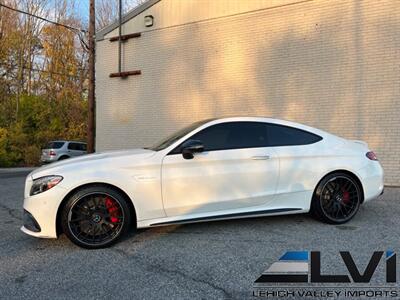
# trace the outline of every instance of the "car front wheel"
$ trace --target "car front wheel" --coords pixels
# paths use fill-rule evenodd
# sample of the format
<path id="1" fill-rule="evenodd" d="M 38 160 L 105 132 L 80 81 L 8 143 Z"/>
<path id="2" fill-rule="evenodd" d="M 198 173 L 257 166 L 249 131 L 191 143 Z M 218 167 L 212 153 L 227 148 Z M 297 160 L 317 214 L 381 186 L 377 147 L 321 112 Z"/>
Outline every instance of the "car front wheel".
<path id="1" fill-rule="evenodd" d="M 61 220 L 61 224 L 63 231 L 72 242 L 79 246 L 90 249 L 104 248 L 116 243 L 127 230 L 131 221 L 130 211 L 125 198 L 120 192 L 111 188 L 104 186 L 90 186 L 79 190 L 70 197 L 67 202 L 62 211 Z"/>
<path id="2" fill-rule="evenodd" d="M 357 212 L 360 206 L 362 198 L 361 188 L 357 182 L 352 177 L 345 173 L 337 172 L 328 175 L 321 180 L 314 193 L 311 210 L 312 214 L 318 219 L 326 223 L 333 224 L 342 224 L 347 222 L 353 218 Z"/>

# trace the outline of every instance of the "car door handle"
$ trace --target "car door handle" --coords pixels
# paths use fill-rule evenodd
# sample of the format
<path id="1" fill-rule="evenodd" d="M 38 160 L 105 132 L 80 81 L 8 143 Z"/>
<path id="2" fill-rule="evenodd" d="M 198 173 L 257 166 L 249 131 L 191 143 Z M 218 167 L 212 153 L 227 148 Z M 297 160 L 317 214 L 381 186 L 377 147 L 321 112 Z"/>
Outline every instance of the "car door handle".
<path id="1" fill-rule="evenodd" d="M 266 160 L 270 159 L 270 156 L 268 155 L 265 155 L 261 156 L 252 156 L 251 159 L 254 160 Z"/>

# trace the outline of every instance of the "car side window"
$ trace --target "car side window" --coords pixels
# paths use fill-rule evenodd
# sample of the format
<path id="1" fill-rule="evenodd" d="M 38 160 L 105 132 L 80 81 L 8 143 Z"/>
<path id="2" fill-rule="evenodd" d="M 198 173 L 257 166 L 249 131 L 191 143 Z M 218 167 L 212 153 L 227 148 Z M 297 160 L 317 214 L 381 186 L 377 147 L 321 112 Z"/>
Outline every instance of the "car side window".
<path id="1" fill-rule="evenodd" d="M 190 139 L 199 140 L 203 142 L 204 146 L 204 151 L 208 151 L 225 150 L 246 148 L 267 147 L 267 139 L 266 124 L 258 122 L 230 122 L 228 123 L 224 123 L 213 125 L 207 128 L 206 128 L 190 137 Z M 174 154 L 181 152 L 177 149 L 172 152 Z"/>
<path id="2" fill-rule="evenodd" d="M 83 144 L 78 145 L 80 146 L 80 150 L 83 151 L 87 151 L 87 145 L 82 143 Z"/>
<path id="3" fill-rule="evenodd" d="M 312 133 L 299 129 L 287 126 L 280 125 L 276 124 L 271 124 L 267 124 L 268 130 L 267 128 L 268 138 L 268 145 L 272 147 L 281 146 L 288 146 L 305 145 L 315 143 L 323 139 L 321 137 Z"/>
<path id="4" fill-rule="evenodd" d="M 76 143 L 69 143 L 68 145 L 68 149 L 71 150 L 80 150 L 78 148 L 78 144 Z"/>

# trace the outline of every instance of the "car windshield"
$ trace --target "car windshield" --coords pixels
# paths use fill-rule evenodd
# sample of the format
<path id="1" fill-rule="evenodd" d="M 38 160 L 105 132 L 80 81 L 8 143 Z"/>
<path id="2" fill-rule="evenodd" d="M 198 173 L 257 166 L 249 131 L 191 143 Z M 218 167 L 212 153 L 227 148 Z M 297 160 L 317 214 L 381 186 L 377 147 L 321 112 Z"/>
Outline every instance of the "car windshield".
<path id="1" fill-rule="evenodd" d="M 64 142 L 49 142 L 46 147 L 46 149 L 57 149 L 61 148 L 64 144 Z"/>
<path id="2" fill-rule="evenodd" d="M 151 147 L 147 148 L 148 149 L 155 151 L 159 151 L 164 149 L 168 147 L 178 140 L 180 139 L 198 127 L 212 120 L 213 119 L 209 119 L 201 121 L 192 124 L 186 127 L 185 127 L 171 135 L 159 142 L 155 145 Z"/>

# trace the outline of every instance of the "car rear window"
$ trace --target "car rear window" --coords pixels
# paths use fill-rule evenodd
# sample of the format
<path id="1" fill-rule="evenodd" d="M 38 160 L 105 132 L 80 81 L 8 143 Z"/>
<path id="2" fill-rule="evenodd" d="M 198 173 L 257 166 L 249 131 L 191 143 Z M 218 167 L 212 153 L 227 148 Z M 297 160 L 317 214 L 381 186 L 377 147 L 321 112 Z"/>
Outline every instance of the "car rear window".
<path id="1" fill-rule="evenodd" d="M 268 146 L 289 146 L 306 145 L 315 143 L 323 139 L 321 137 L 312 133 L 299 129 L 281 125 L 277 124 L 268 124 Z"/>
<path id="2" fill-rule="evenodd" d="M 68 149 L 72 150 L 83 151 L 87 151 L 87 147 L 86 144 L 83 143 L 69 142 L 68 147 Z"/>
<path id="3" fill-rule="evenodd" d="M 49 142 L 46 147 L 48 149 L 57 149 L 61 148 L 64 144 L 64 142 Z"/>

